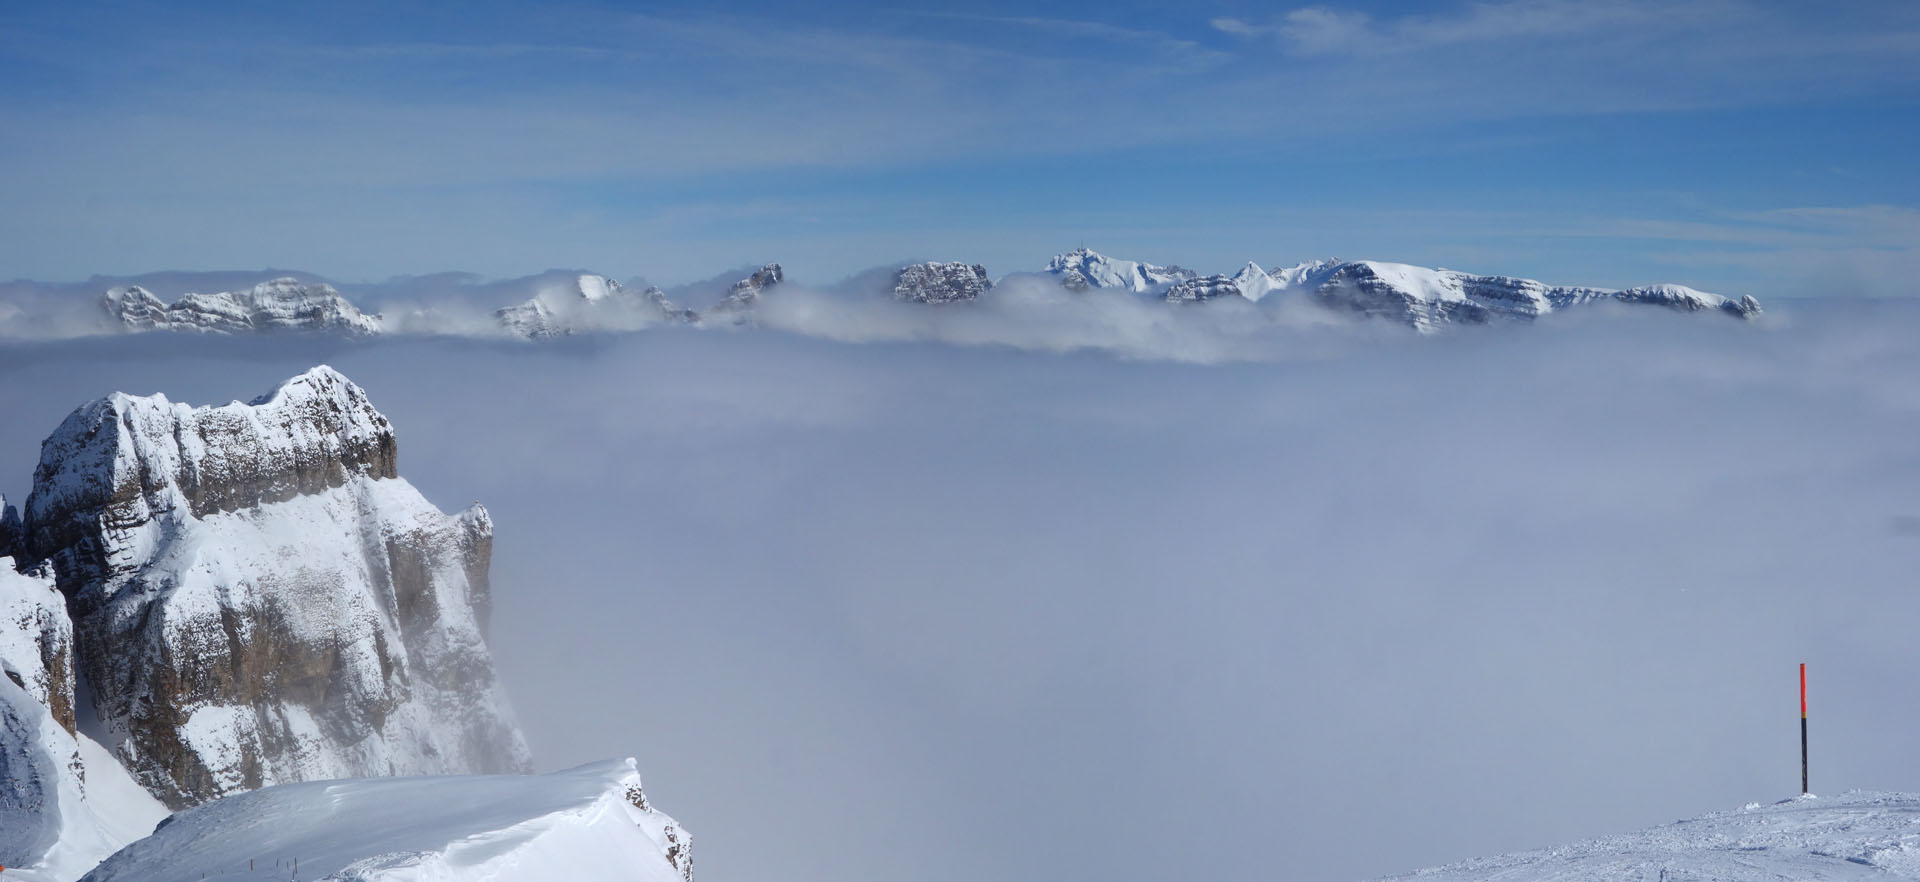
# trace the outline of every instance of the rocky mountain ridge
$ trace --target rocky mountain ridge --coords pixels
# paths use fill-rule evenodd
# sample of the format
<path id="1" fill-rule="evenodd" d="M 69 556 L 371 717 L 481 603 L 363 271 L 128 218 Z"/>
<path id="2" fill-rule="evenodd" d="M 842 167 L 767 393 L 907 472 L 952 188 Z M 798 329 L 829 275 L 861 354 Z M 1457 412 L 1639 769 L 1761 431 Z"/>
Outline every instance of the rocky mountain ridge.
<path id="1" fill-rule="evenodd" d="M 1053 257 L 1039 273 L 1020 273 L 995 281 L 983 265 L 960 262 L 918 262 L 887 271 L 892 300 L 923 304 L 953 304 L 978 301 L 1014 277 L 1047 279 L 1072 292 L 1119 291 L 1187 306 L 1232 297 L 1256 304 L 1304 304 L 1359 318 L 1387 321 L 1429 333 L 1454 325 L 1533 319 L 1570 308 L 1602 303 L 1656 305 L 1683 312 L 1710 312 L 1751 319 L 1762 311 L 1752 297 L 1729 298 L 1667 283 L 1616 290 L 1544 284 L 1530 279 L 1469 273 L 1379 261 L 1317 260 L 1266 269 L 1251 261 L 1233 274 L 1203 275 L 1182 267 L 1115 258 L 1083 247 Z M 302 332 L 364 337 L 387 333 L 469 334 L 476 329 L 432 308 L 405 312 L 390 323 L 362 312 L 331 286 L 281 278 L 238 292 L 184 295 L 170 306 L 138 286 L 111 289 L 100 302 L 113 327 L 130 331 L 167 330 L 224 334 Z M 710 307 L 695 310 L 678 304 L 660 287 L 628 288 L 605 276 L 585 272 L 555 280 L 556 272 L 536 278 L 541 287 L 526 301 L 491 311 L 492 329 L 504 337 L 540 341 L 586 333 L 630 332 L 659 326 L 754 327 L 769 294 L 788 282 L 780 264 L 767 264 L 732 284 Z M 1085 308 L 1099 309 L 1097 298 Z"/>
<path id="2" fill-rule="evenodd" d="M 169 305 L 141 286 L 109 289 L 101 300 L 102 309 L 125 331 L 180 331 L 221 334 L 313 332 L 353 336 L 367 336 L 381 333 L 381 320 L 379 315 L 367 315 L 328 284 L 305 284 L 291 277 L 271 279 L 243 291 L 206 294 L 188 293 Z"/>

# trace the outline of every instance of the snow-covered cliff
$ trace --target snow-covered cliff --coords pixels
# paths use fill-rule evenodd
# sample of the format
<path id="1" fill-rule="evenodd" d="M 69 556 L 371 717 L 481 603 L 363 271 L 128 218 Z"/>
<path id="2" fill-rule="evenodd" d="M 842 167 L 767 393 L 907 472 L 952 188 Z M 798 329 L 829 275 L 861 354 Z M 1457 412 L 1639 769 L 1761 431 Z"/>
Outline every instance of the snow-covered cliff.
<path id="1" fill-rule="evenodd" d="M 78 408 L 45 443 L 23 522 L 27 552 L 50 564 L 74 614 L 74 642 L 94 707 L 120 758 L 150 791 L 175 808 L 279 782 L 392 774 L 525 771 L 529 755 L 495 679 L 484 635 L 489 603 L 490 520 L 479 506 L 444 516 L 398 475 L 393 429 L 360 388 L 324 365 L 306 372 L 252 403 L 192 409 L 157 396 L 113 395 Z"/>
<path id="2" fill-rule="evenodd" d="M 49 575 L 16 573 L 12 559 L 0 556 L 0 862 L 8 878 L 29 882 L 66 882 L 122 846 L 148 833 L 167 811 L 142 791 L 106 751 L 75 729 L 72 631 L 63 600 Z"/>
<path id="3" fill-rule="evenodd" d="M 323 284 L 304 284 L 293 278 L 280 278 L 264 282 L 244 291 L 205 294 L 189 293 L 169 305 L 139 286 L 110 289 L 100 303 L 111 319 L 128 331 L 168 330 L 228 334 L 299 331 L 328 333 L 349 336 L 366 336 L 380 333 L 380 317 L 366 315 L 331 286 Z"/>

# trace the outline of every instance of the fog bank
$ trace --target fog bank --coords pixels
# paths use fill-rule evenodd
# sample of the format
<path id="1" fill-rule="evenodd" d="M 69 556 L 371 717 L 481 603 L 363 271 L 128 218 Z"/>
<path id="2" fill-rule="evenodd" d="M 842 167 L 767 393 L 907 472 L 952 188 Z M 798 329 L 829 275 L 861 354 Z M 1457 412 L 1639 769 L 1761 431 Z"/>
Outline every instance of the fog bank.
<path id="1" fill-rule="evenodd" d="M 494 649 L 542 768 L 637 755 L 652 798 L 694 832 L 703 876 L 734 880 L 1365 878 L 1479 854 L 1554 843 L 1789 795 L 1798 787 L 1795 665 L 1811 663 L 1814 790 L 1920 789 L 1914 684 L 1920 543 L 1904 525 L 1920 512 L 1920 307 L 1888 303 L 1807 307 L 1760 326 L 1645 312 L 1420 338 L 1351 336 L 1280 360 L 1192 364 L 925 342 L 883 325 L 858 347 L 793 334 L 656 331 L 535 346 L 455 340 L 326 341 L 121 338 L 0 349 L 0 492 L 24 498 L 41 439 L 80 402 L 116 389 L 202 404 L 252 396 L 321 360 L 361 383 L 398 429 L 401 472 L 444 510 L 481 499 L 495 516 Z"/>

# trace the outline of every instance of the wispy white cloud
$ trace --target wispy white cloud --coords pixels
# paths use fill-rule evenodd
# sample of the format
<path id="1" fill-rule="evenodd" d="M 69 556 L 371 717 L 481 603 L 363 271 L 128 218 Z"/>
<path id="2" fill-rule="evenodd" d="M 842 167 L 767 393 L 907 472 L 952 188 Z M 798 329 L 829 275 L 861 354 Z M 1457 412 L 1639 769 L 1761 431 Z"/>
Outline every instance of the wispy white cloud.
<path id="1" fill-rule="evenodd" d="M 1007 16 L 952 12 L 913 11 L 898 13 L 915 17 L 1007 25 L 1047 34 L 1102 42 L 1144 53 L 1143 60 L 1158 58 L 1177 62 L 1182 66 L 1197 70 L 1209 68 L 1225 62 L 1232 57 L 1231 53 L 1190 39 L 1173 36 L 1164 32 L 1116 25 L 1108 22 L 1031 16 Z"/>
<path id="2" fill-rule="evenodd" d="M 1217 18 L 1211 23 L 1218 30 L 1241 37 L 1270 37 L 1289 49 L 1309 55 L 1398 53 L 1466 44 L 1565 37 L 1626 28 L 1672 29 L 1707 20 L 1728 21 L 1755 12 L 1736 0 L 1712 0 L 1687 4 L 1641 2 L 1585 3 L 1574 0 L 1501 0 L 1473 3 L 1457 11 L 1379 19 L 1362 11 L 1323 6 L 1300 7 L 1262 23 L 1233 18 Z"/>

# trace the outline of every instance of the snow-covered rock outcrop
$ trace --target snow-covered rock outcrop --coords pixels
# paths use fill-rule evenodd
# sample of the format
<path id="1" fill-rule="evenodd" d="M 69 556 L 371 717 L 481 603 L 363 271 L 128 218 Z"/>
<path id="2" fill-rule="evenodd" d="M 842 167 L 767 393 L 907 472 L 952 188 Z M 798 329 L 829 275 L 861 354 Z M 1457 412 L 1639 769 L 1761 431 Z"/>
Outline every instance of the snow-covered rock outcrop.
<path id="1" fill-rule="evenodd" d="M 230 334 L 301 331 L 366 337 L 380 332 L 380 317 L 366 315 L 328 284 L 304 284 L 293 278 L 280 278 L 258 284 L 249 290 L 208 294 L 190 293 L 169 305 L 139 286 L 110 289 L 100 301 L 110 318 L 129 331 L 167 330 Z"/>
<path id="2" fill-rule="evenodd" d="M 1380 882 L 1597 882 L 1604 880 L 1711 880 L 1715 882 L 1828 882 L 1832 880 L 1920 880 L 1920 795 L 1854 792 L 1835 798 L 1799 797 L 1764 806 L 1755 803 L 1736 811 L 1722 812 L 1622 835 L 1610 836 L 1563 846 L 1471 860 L 1394 877 Z"/>
<path id="3" fill-rule="evenodd" d="M 12 559 L 0 556 L 0 863 L 8 879 L 36 882 L 67 882 L 127 843 L 147 834 L 168 812 L 139 788 L 111 756 L 75 728 L 72 631 L 63 599 L 49 575 L 16 573 Z"/>
<path id="4" fill-rule="evenodd" d="M 975 300 L 993 287 L 984 265 L 956 262 L 930 262 L 909 265 L 900 269 L 895 275 L 894 298 L 902 301 L 933 304 L 953 303 Z"/>
<path id="5" fill-rule="evenodd" d="M 1750 295 L 1737 300 L 1676 285 L 1656 285 L 1622 290 L 1546 285 L 1530 279 L 1474 274 L 1379 261 L 1317 260 L 1266 270 L 1251 261 L 1234 275 L 1198 275 L 1188 270 L 1112 259 L 1083 248 L 1053 258 L 1044 270 L 1071 289 L 1106 288 L 1158 294 L 1168 303 L 1199 303 L 1236 295 L 1255 304 L 1281 294 L 1303 298 L 1338 311 L 1405 324 L 1428 333 L 1452 324 L 1482 324 L 1501 318 L 1531 319 L 1573 306 L 1602 302 L 1653 304 L 1687 312 L 1714 311 L 1741 318 L 1753 318 L 1763 310 Z"/>
<path id="6" fill-rule="evenodd" d="M 1488 276 L 1375 261 L 1360 261 L 1338 264 L 1312 290 L 1324 304 L 1365 315 L 1406 323 L 1425 333 L 1450 324 L 1482 324 L 1497 318 L 1535 318 L 1567 307 L 1606 301 L 1654 304 L 1684 311 L 1714 310 L 1738 318 L 1752 318 L 1762 311 L 1751 296 L 1736 300 L 1675 285 L 1659 285 L 1615 291 L 1583 287 L 1545 285 L 1534 280 L 1500 276 Z"/>
<path id="7" fill-rule="evenodd" d="M 45 441 L 23 524 L 29 558 L 48 562 L 69 601 L 79 668 L 90 684 L 92 703 L 118 755 L 148 790 L 175 808 L 274 783 L 374 775 L 525 771 L 529 755 L 495 679 L 484 632 L 489 605 L 490 520 L 479 506 L 445 516 L 398 475 L 394 431 L 360 388 L 324 365 L 303 373 L 253 403 L 193 408 L 156 397 L 113 395 L 80 407 Z"/>
<path id="8" fill-rule="evenodd" d="M 660 288 L 651 286 L 642 291 L 625 288 L 613 279 L 598 275 L 584 274 L 577 277 L 569 288 L 544 290 L 525 303 L 497 310 L 494 315 L 501 327 L 510 335 L 536 340 L 587 332 L 637 330 L 667 322 L 687 323 L 697 320 L 697 314 L 674 305 Z"/>
<path id="9" fill-rule="evenodd" d="M 748 324 L 752 322 L 752 314 L 764 294 L 782 283 L 785 277 L 781 266 L 777 262 L 765 265 L 746 278 L 734 283 L 720 301 L 708 309 L 707 314 L 735 324 Z"/>
<path id="10" fill-rule="evenodd" d="M 1233 276 L 1213 275 L 1186 279 L 1171 286 L 1163 296 L 1166 301 L 1172 303 L 1204 302 L 1226 296 L 1238 296 L 1246 300 L 1257 303 L 1271 293 L 1287 287 L 1253 262 L 1249 263 Z"/>
<path id="11" fill-rule="evenodd" d="M 1052 258 L 1043 271 L 1071 290 L 1086 290 L 1091 288 L 1118 289 L 1141 293 L 1159 292 L 1178 282 L 1196 277 L 1197 273 L 1177 266 L 1163 266 L 1128 260 L 1115 259 L 1083 247 Z"/>
<path id="12" fill-rule="evenodd" d="M 89 882 L 190 882 L 291 877 L 296 858 L 298 878 L 358 882 L 550 882 L 692 882 L 692 858 L 688 836 L 673 819 L 648 806 L 633 760 L 594 764 L 540 776 L 409 777 L 288 784 L 226 798 L 176 815 L 151 836 L 123 850 L 84 877 Z"/>

